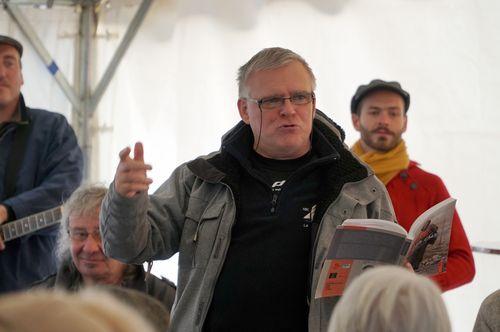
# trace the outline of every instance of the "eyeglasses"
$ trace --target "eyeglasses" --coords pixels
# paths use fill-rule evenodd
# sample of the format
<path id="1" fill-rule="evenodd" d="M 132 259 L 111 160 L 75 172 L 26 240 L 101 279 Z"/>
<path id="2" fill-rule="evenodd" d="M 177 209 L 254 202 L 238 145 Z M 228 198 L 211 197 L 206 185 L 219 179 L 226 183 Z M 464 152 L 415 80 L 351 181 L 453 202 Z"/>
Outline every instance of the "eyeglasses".
<path id="1" fill-rule="evenodd" d="M 259 99 L 259 100 L 251 98 L 245 98 L 250 101 L 257 103 L 261 110 L 271 110 L 280 108 L 284 106 L 285 100 L 289 100 L 294 105 L 305 105 L 311 103 L 315 98 L 314 92 L 302 92 L 293 94 L 289 97 L 270 97 Z"/>
<path id="2" fill-rule="evenodd" d="M 78 242 L 85 242 L 90 234 L 94 240 L 99 243 L 101 242 L 101 236 L 99 231 L 97 230 L 91 233 L 88 232 L 84 230 L 78 229 L 69 229 L 68 233 L 71 239 L 72 240 Z"/>

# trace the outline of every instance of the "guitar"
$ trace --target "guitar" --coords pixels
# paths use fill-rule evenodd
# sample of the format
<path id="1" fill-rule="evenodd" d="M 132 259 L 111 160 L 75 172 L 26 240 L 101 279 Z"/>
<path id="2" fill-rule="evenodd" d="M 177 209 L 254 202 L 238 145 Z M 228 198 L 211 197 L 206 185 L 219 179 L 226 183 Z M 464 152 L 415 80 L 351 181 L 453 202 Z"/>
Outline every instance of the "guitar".
<path id="1" fill-rule="evenodd" d="M 54 208 L 13 221 L 7 223 L 0 226 L 0 236 L 2 236 L 4 242 L 6 242 L 20 237 L 36 231 L 50 226 L 59 223 L 61 219 L 62 215 L 62 208 L 63 207 L 59 206 Z"/>

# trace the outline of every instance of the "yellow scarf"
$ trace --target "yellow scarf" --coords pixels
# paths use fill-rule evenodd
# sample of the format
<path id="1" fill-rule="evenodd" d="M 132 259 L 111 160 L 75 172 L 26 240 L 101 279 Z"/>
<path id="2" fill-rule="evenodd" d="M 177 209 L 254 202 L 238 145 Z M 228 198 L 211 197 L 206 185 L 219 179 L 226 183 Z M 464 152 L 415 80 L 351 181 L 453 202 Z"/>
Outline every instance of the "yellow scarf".
<path id="1" fill-rule="evenodd" d="M 374 152 L 364 152 L 359 139 L 352 147 L 351 151 L 372 168 L 376 175 L 385 185 L 396 175 L 402 170 L 408 168 L 409 164 L 409 156 L 408 156 L 404 140 L 403 140 L 394 148 L 388 152 L 384 153 Z"/>

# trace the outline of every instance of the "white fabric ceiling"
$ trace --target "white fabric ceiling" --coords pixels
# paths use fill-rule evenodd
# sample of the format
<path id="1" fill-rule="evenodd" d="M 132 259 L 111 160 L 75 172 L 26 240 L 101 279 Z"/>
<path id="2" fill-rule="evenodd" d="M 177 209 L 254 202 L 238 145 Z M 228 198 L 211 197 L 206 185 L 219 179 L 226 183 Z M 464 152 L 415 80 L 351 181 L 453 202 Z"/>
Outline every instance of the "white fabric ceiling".
<path id="1" fill-rule="evenodd" d="M 409 113 L 409 128 L 405 136 L 411 157 L 421 163 L 423 168 L 441 175 L 452 195 L 458 199 L 458 209 L 471 242 L 499 241 L 500 221 L 495 210 L 499 180 L 500 158 L 498 152 L 500 113 L 496 100 L 500 92 L 500 2 L 496 0 L 334 0 L 294 1 L 164 0 L 155 2 L 103 98 L 94 120 L 92 180 L 108 184 L 112 180 L 119 150 L 137 140 L 144 142 L 147 161 L 152 164 L 153 189 L 158 187 L 178 164 L 218 148 L 220 136 L 238 120 L 236 105 L 237 91 L 235 80 L 237 68 L 263 47 L 280 46 L 292 49 L 306 58 L 317 76 L 317 106 L 345 128 L 348 144 L 352 144 L 358 137 L 350 124 L 349 101 L 357 86 L 374 78 L 397 80 L 411 93 L 412 101 Z M 65 74 L 72 79 L 74 34 L 77 30 L 78 12 L 73 8 L 56 8 L 46 11 L 23 7 L 24 12 Z M 444 294 L 456 331 L 470 331 L 481 300 L 490 292 L 500 287 L 498 281 L 500 256 L 475 254 L 478 271 L 474 283 Z M 16 36 L 25 43 L 24 72 L 26 83 L 23 90 L 28 104 L 61 112 L 70 118 L 70 105 L 7 13 L 0 10 L 0 32 Z M 100 11 L 95 66 L 95 83 L 104 71 L 139 1 L 110 1 L 111 6 Z M 158 264 L 156 272 L 175 278 L 175 262 Z"/>

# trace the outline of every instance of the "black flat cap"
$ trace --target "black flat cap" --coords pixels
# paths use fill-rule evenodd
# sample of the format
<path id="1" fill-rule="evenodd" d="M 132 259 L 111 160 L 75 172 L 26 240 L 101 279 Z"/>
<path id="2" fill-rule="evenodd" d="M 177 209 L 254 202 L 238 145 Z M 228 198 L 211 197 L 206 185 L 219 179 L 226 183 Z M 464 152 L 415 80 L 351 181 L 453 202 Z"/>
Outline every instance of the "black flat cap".
<path id="1" fill-rule="evenodd" d="M 19 53 L 20 57 L 22 57 L 23 51 L 23 47 L 21 43 L 15 39 L 5 35 L 0 35 L 0 44 L 6 44 L 11 46 L 15 48 Z"/>
<path id="2" fill-rule="evenodd" d="M 405 105 L 405 113 L 408 111 L 410 103 L 410 96 L 407 91 L 403 90 L 399 82 L 393 81 L 386 81 L 379 79 L 374 79 L 368 84 L 359 86 L 355 94 L 352 98 L 351 103 L 351 113 L 356 113 L 359 105 L 363 98 L 369 94 L 375 91 L 384 90 L 388 90 L 394 92 L 398 94 L 403 98 Z"/>

